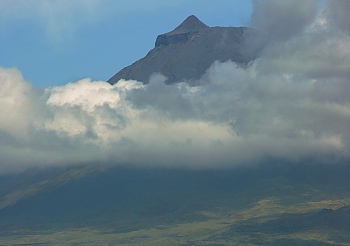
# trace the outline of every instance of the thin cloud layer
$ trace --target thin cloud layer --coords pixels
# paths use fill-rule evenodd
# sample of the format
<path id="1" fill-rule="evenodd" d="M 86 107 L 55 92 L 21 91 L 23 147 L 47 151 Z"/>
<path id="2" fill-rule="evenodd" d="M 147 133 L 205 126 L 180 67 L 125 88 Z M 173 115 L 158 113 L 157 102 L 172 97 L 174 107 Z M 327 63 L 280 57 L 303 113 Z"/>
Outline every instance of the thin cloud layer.
<path id="1" fill-rule="evenodd" d="M 251 25 L 259 30 L 264 31 L 276 39 L 286 40 L 292 36 L 301 32 L 306 25 L 312 22 L 317 12 L 317 8 L 318 0 L 287 0 L 283 1 L 275 0 L 267 0 L 261 1 L 257 0 L 253 0 L 253 13 L 251 17 Z"/>
<path id="2" fill-rule="evenodd" d="M 17 69 L 0 68 L 0 104 L 0 172 L 20 171 L 33 167 L 64 165 L 92 162 L 103 162 L 122 165 L 151 166 L 167 166 L 185 168 L 219 168 L 255 164 L 267 158 L 273 158 L 297 162 L 305 159 L 320 162 L 338 162 L 350 159 L 350 72 L 350 33 L 333 19 L 331 8 L 335 8 L 333 4 L 317 12 L 311 19 L 307 18 L 300 24 L 296 24 L 298 31 L 272 42 L 251 66 L 243 68 L 229 61 L 224 63 L 215 62 L 202 78 L 197 87 L 191 87 L 184 82 L 169 86 L 164 84 L 165 78 L 159 74 L 155 74 L 147 85 L 134 81 L 119 81 L 115 86 L 103 81 L 82 80 L 64 85 L 38 90 L 25 80 Z"/>
<path id="3" fill-rule="evenodd" d="M 337 1 L 328 1 L 329 7 L 327 11 L 329 15 L 329 18 L 333 25 L 341 29 L 349 32 L 350 30 L 350 18 L 349 14 L 350 10 L 350 2 L 346 0 L 339 0 Z"/>
<path id="4" fill-rule="evenodd" d="M 91 25 L 104 20 L 109 17 L 120 18 L 127 16 L 138 14 L 144 11 L 152 11 L 163 8 L 165 9 L 184 4 L 186 1 L 183 0 L 174 2 L 157 0 L 146 1 L 132 0 L 127 1 L 117 0 L 62 0 L 0 0 L 0 26 L 14 20 L 25 20 L 36 25 L 45 30 L 46 36 L 52 43 L 58 45 L 69 40 L 74 40 L 74 36 L 77 31 L 85 25 Z"/>

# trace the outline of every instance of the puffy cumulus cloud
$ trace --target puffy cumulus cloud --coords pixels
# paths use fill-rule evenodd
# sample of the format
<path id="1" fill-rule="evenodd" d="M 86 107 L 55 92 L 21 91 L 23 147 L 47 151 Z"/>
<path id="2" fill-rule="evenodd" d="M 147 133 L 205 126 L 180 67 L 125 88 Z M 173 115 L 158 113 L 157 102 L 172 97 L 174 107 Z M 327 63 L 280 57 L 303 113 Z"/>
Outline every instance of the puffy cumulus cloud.
<path id="1" fill-rule="evenodd" d="M 34 101 L 34 97 L 36 93 L 32 85 L 24 80 L 20 72 L 16 69 L 8 69 L 0 68 L 0 79 L 1 83 L 0 92 L 0 102 L 1 106 L 0 111 L 1 118 L 0 119 L 0 129 L 6 133 L 10 134 L 16 138 L 24 138 L 27 136 L 29 125 L 31 121 L 31 116 L 34 114 L 32 106 L 35 102 Z"/>
<path id="2" fill-rule="evenodd" d="M 60 86 L 52 87 L 42 91 L 36 89 L 23 79 L 19 71 L 15 69 L 0 69 L 1 110 L 0 115 L 0 172 L 20 170 L 34 166 L 63 165 L 96 161 L 117 164 L 147 166 L 165 166 L 195 168 L 217 168 L 258 163 L 268 157 L 293 161 L 308 160 L 327 162 L 348 161 L 350 157 L 350 87 L 349 32 L 333 21 L 329 4 L 326 8 L 321 10 L 288 38 L 276 40 L 270 43 L 250 67 L 243 68 L 230 61 L 223 63 L 215 62 L 201 79 L 199 86 L 191 87 L 184 82 L 166 86 L 163 75 L 155 74 L 147 85 L 134 81 L 119 81 L 115 86 L 102 81 L 86 79 Z"/>
<path id="3" fill-rule="evenodd" d="M 53 118 L 45 122 L 44 128 L 50 129 L 61 135 L 72 137 L 78 137 L 82 135 L 89 136 L 91 141 L 96 141 L 108 142 L 119 139 L 113 134 L 114 130 L 124 129 L 129 111 L 124 99 L 126 91 L 142 86 L 136 82 L 125 83 L 121 82 L 113 86 L 105 82 L 99 81 L 92 82 L 89 78 L 74 83 L 70 83 L 64 86 L 50 88 L 46 90 L 45 94 L 48 99 L 46 103 L 53 113 Z"/>
<path id="4" fill-rule="evenodd" d="M 16 103 L 5 103 L 1 115 L 4 123 L 1 124 L 1 171 L 16 170 L 34 166 L 61 165 L 97 161 L 144 166 L 166 166 L 194 168 L 216 168 L 255 163 L 267 157 L 281 158 L 295 161 L 305 158 L 314 158 L 321 160 L 330 156 L 341 158 L 349 158 L 349 140 L 350 104 L 349 99 L 338 100 L 333 97 L 347 84 L 343 83 L 335 83 L 336 91 L 327 91 L 328 78 L 324 80 L 278 73 L 266 73 L 258 68 L 265 62 L 261 57 L 255 64 L 247 69 L 240 68 L 231 62 L 213 64 L 202 79 L 208 81 L 199 87 L 191 87 L 184 83 L 177 84 L 170 86 L 163 83 L 162 77 L 155 77 L 146 85 L 136 81 L 119 81 L 115 86 L 101 81 L 82 80 L 63 86 L 48 88 L 38 96 L 31 86 L 23 80 L 17 70 L 3 68 L 0 73 L 7 75 L 8 80 L 2 83 L 12 83 L 12 86 L 2 86 L 4 94 L 9 95 Z M 7 112 L 16 111 L 16 117 L 6 117 Z M 45 113 L 32 115 L 40 109 Z M 15 125 L 18 120 L 21 124 Z"/>
<path id="5" fill-rule="evenodd" d="M 21 76 L 19 71 L 15 69 L 1 69 L 2 94 L 7 95 L 3 100 L 10 103 L 4 103 L 1 113 L 1 167 L 0 171 L 17 170 L 35 166 L 64 165 L 68 163 L 79 163 L 95 161 L 105 161 L 117 163 L 125 163 L 137 165 L 182 165 L 195 165 L 196 161 L 202 160 L 204 165 L 209 165 L 207 158 L 211 156 L 205 150 L 210 150 L 217 145 L 227 143 L 234 137 L 231 132 L 230 127 L 220 122 L 203 121 L 196 117 L 176 118 L 172 109 L 167 113 L 154 105 L 147 105 L 139 107 L 130 100 L 132 93 L 143 93 L 147 98 L 150 94 L 147 86 L 135 81 L 121 81 L 113 86 L 105 82 L 86 79 L 58 87 L 48 88 L 39 95 Z M 173 88 L 155 81 L 155 86 L 164 90 L 171 88 L 180 98 L 184 92 L 178 87 Z M 8 112 L 16 112 L 15 117 L 7 117 Z M 183 84 L 191 94 L 192 89 Z M 42 112 L 42 114 L 33 114 L 33 112 Z"/>

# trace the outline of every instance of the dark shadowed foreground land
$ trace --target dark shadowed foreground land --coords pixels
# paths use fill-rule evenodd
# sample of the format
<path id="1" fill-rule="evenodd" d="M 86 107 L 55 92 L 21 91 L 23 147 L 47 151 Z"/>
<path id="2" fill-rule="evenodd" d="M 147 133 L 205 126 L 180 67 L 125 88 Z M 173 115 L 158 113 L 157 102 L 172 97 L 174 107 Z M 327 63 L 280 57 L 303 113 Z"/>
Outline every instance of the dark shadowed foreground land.
<path id="1" fill-rule="evenodd" d="M 276 163 L 255 167 L 239 168 L 228 170 L 137 169 L 94 165 L 63 169 L 34 171 L 17 175 L 1 176 L 0 181 L 0 245 L 190 245 L 350 245 L 350 190 L 350 165 L 284 164 Z"/>

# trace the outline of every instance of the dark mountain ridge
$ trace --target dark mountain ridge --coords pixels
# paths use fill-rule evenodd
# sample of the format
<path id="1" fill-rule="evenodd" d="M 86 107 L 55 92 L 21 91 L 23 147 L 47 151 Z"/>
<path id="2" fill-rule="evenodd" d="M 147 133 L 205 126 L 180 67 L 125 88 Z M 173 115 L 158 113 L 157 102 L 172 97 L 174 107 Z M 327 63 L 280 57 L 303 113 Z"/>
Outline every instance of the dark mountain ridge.
<path id="1" fill-rule="evenodd" d="M 186 82 L 194 86 L 205 73 L 208 68 L 216 61 L 225 62 L 230 60 L 242 66 L 245 66 L 257 57 L 260 51 L 264 46 L 267 40 L 261 33 L 254 29 L 246 27 L 210 27 L 201 22 L 198 18 L 192 15 L 190 16 L 172 31 L 158 36 L 155 43 L 155 47 L 143 58 L 129 66 L 124 68 L 107 81 L 112 84 L 116 83 L 121 79 L 130 79 L 148 83 L 151 76 L 155 73 L 160 73 L 167 77 L 166 83 L 170 84 L 178 82 Z"/>

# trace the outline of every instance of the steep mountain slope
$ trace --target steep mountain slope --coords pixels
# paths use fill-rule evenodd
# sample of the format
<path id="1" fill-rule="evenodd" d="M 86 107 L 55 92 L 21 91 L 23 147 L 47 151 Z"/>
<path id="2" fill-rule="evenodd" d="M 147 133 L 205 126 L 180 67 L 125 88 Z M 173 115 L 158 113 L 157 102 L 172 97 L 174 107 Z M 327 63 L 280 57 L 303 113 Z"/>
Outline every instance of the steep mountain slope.
<path id="1" fill-rule="evenodd" d="M 172 31 L 158 36 L 155 43 L 155 48 L 150 51 L 146 56 L 120 71 L 107 81 L 112 84 L 116 83 L 121 79 L 132 79 L 148 83 L 151 75 L 155 73 L 161 73 L 167 77 L 166 83 L 170 84 L 176 82 L 185 81 L 194 86 L 209 67 L 216 61 L 224 62 L 230 60 L 242 66 L 246 66 L 250 61 L 254 60 L 266 42 L 266 38 L 254 29 L 246 27 L 209 27 L 203 23 L 194 16 L 189 16 L 185 21 Z"/>

